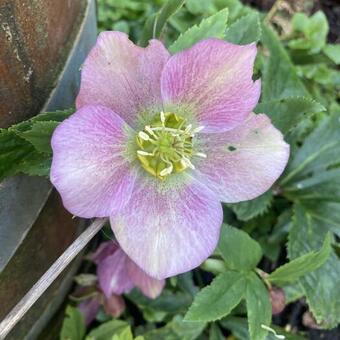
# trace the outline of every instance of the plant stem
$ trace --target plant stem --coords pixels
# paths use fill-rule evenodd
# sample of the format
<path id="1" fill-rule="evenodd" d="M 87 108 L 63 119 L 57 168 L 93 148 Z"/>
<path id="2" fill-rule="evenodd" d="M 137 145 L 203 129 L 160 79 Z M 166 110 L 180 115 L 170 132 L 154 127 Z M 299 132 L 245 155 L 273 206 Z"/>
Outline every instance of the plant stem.
<path id="1" fill-rule="evenodd" d="M 276 0 L 275 2 L 267 14 L 264 20 L 264 22 L 268 24 L 272 19 L 276 13 L 280 6 L 283 1 L 284 0 Z"/>
<path id="2" fill-rule="evenodd" d="M 107 220 L 105 217 L 100 219 L 97 219 L 73 242 L 65 251 L 43 275 L 1 322 L 0 325 L 0 339 L 4 339 L 7 335 L 22 318 L 31 307 L 55 280 L 59 275 L 89 242 L 105 224 Z"/>

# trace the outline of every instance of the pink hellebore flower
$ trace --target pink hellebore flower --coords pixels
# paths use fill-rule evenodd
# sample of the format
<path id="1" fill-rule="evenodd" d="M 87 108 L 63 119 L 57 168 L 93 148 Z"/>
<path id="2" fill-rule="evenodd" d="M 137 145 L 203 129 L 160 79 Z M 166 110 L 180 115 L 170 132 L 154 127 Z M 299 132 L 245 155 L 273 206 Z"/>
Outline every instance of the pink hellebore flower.
<path id="1" fill-rule="evenodd" d="M 81 303 L 79 308 L 85 317 L 87 325 L 94 320 L 101 304 L 103 305 L 106 313 L 116 317 L 120 315 L 125 310 L 125 304 L 123 299 L 120 295 L 128 292 L 135 287 L 139 288 L 143 294 L 152 299 L 156 298 L 162 291 L 165 284 L 165 280 L 158 280 L 151 277 L 141 270 L 123 251 L 116 242 L 108 241 L 100 245 L 92 257 L 97 266 L 97 273 L 99 288 L 103 293 Z"/>
<path id="2" fill-rule="evenodd" d="M 289 147 L 284 141 L 281 133 L 273 126 L 266 115 L 251 113 L 260 96 L 260 81 L 252 81 L 253 65 L 257 50 L 255 44 L 240 46 L 217 39 L 203 40 L 190 48 L 171 56 L 159 40 L 151 40 L 147 49 L 134 45 L 125 34 L 117 32 L 100 33 L 97 43 L 85 61 L 82 71 L 81 89 L 76 102 L 77 112 L 58 126 L 52 138 L 53 158 L 50 179 L 61 195 L 65 206 L 72 214 L 87 218 L 110 216 L 111 226 L 121 247 L 134 262 L 151 276 L 160 279 L 188 271 L 202 263 L 214 250 L 218 241 L 223 214 L 220 202 L 237 202 L 253 199 L 268 190 L 283 171 L 289 156 Z"/>
<path id="3" fill-rule="evenodd" d="M 95 253 L 92 258 L 97 265 L 97 275 L 100 288 L 106 297 L 109 298 L 114 294 L 119 295 L 130 291 L 135 287 L 139 288 L 143 294 L 152 299 L 156 298 L 162 291 L 165 284 L 165 280 L 158 280 L 153 278 L 148 275 L 133 262 L 123 251 L 115 241 L 109 241 L 101 244 Z"/>

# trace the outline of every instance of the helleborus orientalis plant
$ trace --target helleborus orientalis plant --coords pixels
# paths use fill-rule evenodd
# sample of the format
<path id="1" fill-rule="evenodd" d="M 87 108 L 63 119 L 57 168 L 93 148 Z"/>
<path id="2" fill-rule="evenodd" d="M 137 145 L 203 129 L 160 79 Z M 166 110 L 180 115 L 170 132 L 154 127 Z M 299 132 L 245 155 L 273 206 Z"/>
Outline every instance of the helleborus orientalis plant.
<path id="1" fill-rule="evenodd" d="M 80 91 L 76 101 L 77 111 L 58 126 L 52 137 L 53 159 L 51 169 L 51 181 L 60 193 L 65 207 L 74 215 L 88 218 L 109 216 L 112 229 L 121 247 L 133 261 L 151 276 L 161 279 L 191 270 L 201 264 L 216 249 L 223 217 L 220 201 L 231 203 L 252 199 L 267 191 L 281 174 L 288 160 L 289 148 L 281 134 L 264 114 L 252 114 L 260 96 L 260 81 L 252 81 L 256 44 L 240 46 L 217 39 L 206 39 L 172 56 L 159 40 L 151 40 L 148 47 L 141 48 L 133 44 L 124 33 L 116 32 L 103 32 L 83 65 Z"/>

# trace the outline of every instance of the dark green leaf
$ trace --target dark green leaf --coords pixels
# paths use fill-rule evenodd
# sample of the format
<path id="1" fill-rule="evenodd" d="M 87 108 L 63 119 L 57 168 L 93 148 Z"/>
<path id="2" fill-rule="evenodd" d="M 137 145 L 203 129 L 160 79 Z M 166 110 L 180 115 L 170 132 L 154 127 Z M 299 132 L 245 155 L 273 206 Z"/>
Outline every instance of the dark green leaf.
<path id="1" fill-rule="evenodd" d="M 263 282 L 255 273 L 250 273 L 248 277 L 246 293 L 247 314 L 248 318 L 249 330 L 250 338 L 253 340 L 262 340 L 266 338 L 268 331 L 263 328 L 262 325 L 269 326 L 271 325 L 272 308 L 270 300 L 268 291 Z"/>
<path id="2" fill-rule="evenodd" d="M 228 17 L 228 9 L 223 9 L 217 13 L 203 20 L 198 26 L 196 25 L 192 27 L 182 34 L 179 37 L 169 48 L 169 51 L 173 54 L 190 47 L 196 43 L 204 39 L 212 37 L 219 38 L 223 38 L 225 33 L 226 25 Z"/>
<path id="3" fill-rule="evenodd" d="M 294 127 L 302 120 L 308 117 L 310 117 L 314 114 L 326 110 L 322 105 L 315 101 L 311 99 L 304 97 L 288 97 L 283 99 L 266 101 L 258 104 L 255 110 L 256 113 L 264 113 L 270 117 L 275 127 L 284 133 L 288 132 Z"/>
<path id="4" fill-rule="evenodd" d="M 241 230 L 227 225 L 223 225 L 221 229 L 220 240 L 219 239 L 218 249 L 222 256 L 226 262 L 228 268 L 238 270 L 250 270 L 256 267 L 262 256 L 262 251 L 260 245 L 254 240 L 245 232 Z"/>
<path id="5" fill-rule="evenodd" d="M 328 260 L 318 269 L 306 275 L 299 280 L 302 286 L 308 302 L 311 311 L 320 326 L 324 328 L 331 328 L 336 326 L 340 321 L 340 304 L 338 300 L 340 295 L 340 262 L 333 250 Z M 310 215 L 308 211 L 301 205 L 296 204 L 295 208 L 294 223 L 289 233 L 288 246 L 288 256 L 292 260 L 309 252 L 314 251 L 320 248 L 329 228 L 329 226 L 327 222 Z"/>
<path id="6" fill-rule="evenodd" d="M 202 289 L 196 296 L 193 303 L 189 309 L 185 317 L 185 321 L 214 321 L 228 315 L 231 311 L 242 299 L 244 297 L 246 285 L 246 277 L 244 273 L 233 271 L 226 271 L 215 278 L 210 285 Z"/>
<path id="7" fill-rule="evenodd" d="M 150 16 L 145 25 L 140 42 L 140 46 L 146 46 L 149 40 L 153 38 L 159 38 L 169 18 L 181 8 L 185 1 L 186 0 L 167 0 L 159 12 Z"/>
<path id="8" fill-rule="evenodd" d="M 227 204 L 234 212 L 239 220 L 246 221 L 263 214 L 268 210 L 272 202 L 273 197 L 271 191 L 267 191 L 266 193 L 252 200 L 233 204 Z"/>
<path id="9" fill-rule="evenodd" d="M 262 26 L 262 36 L 261 40 L 265 47 L 269 52 L 269 58 L 266 62 L 262 78 L 263 86 L 262 97 L 263 101 L 269 101 L 294 96 L 305 96 L 309 97 L 309 94 L 296 73 L 296 71 L 288 54 L 279 39 L 276 33 L 272 29 L 267 26 Z"/>
<path id="10" fill-rule="evenodd" d="M 226 32 L 224 39 L 232 43 L 242 45 L 249 44 L 253 42 L 258 42 L 261 37 L 261 26 L 258 13 L 254 12 L 246 16 L 241 17 L 241 18 L 231 25 L 229 27 Z"/>
<path id="11" fill-rule="evenodd" d="M 331 238 L 328 233 L 322 247 L 319 251 L 312 251 L 302 256 L 298 257 L 286 264 L 278 268 L 268 276 L 267 280 L 276 285 L 283 285 L 289 283 L 293 283 L 301 277 L 315 270 L 321 266 L 326 262 L 330 255 L 331 251 Z"/>
<path id="12" fill-rule="evenodd" d="M 217 324 L 218 323 L 212 323 L 210 327 L 209 336 L 209 340 L 224 340 L 225 338 L 221 330 Z"/>
<path id="13" fill-rule="evenodd" d="M 325 170 L 331 166 L 340 163 L 340 114 L 333 114 L 332 116 L 324 117 L 320 125 L 306 138 L 302 147 L 297 151 L 289 164 L 286 172 L 287 174 L 280 183 L 286 187 L 288 183 L 293 183 L 304 178 L 306 176 L 312 174 L 316 174 L 321 171 Z"/>
<path id="14" fill-rule="evenodd" d="M 84 338 L 86 330 L 85 321 L 83 316 L 79 310 L 79 309 L 75 308 L 71 306 L 67 306 L 65 319 L 64 319 L 60 335 L 60 339 L 63 340 L 81 340 Z"/>

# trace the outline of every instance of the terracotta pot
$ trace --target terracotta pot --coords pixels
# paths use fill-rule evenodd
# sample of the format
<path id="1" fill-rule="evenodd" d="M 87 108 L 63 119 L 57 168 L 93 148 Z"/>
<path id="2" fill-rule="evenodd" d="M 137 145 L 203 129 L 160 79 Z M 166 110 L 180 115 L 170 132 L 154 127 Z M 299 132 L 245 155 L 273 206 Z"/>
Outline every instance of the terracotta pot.
<path id="1" fill-rule="evenodd" d="M 79 87 L 80 77 L 79 69 L 96 38 L 95 0 L 0 0 L 0 127 L 5 127 L 33 116 L 41 111 L 67 108 L 73 105 Z M 73 218 L 63 207 L 59 196 L 52 188 L 48 179 L 23 176 L 16 176 L 0 182 L 0 321 L 77 236 L 81 230 L 83 222 Z M 11 339 L 36 338 L 63 300 L 72 282 L 72 275 L 77 266 L 76 260 L 33 307 L 7 338 Z"/>

